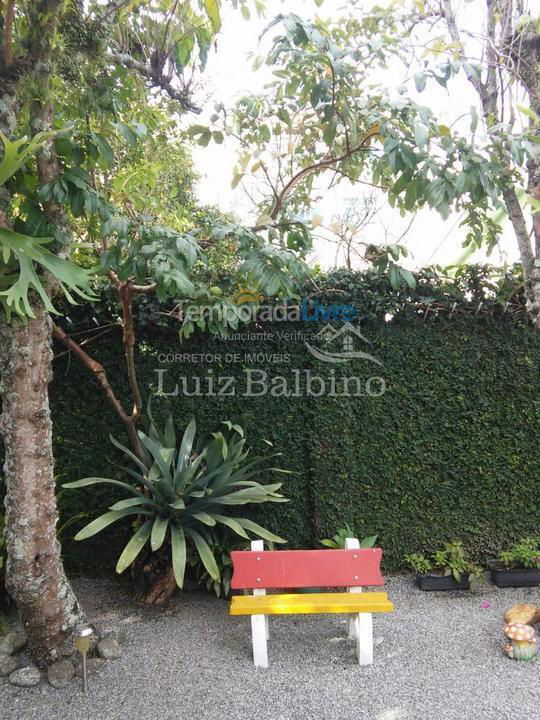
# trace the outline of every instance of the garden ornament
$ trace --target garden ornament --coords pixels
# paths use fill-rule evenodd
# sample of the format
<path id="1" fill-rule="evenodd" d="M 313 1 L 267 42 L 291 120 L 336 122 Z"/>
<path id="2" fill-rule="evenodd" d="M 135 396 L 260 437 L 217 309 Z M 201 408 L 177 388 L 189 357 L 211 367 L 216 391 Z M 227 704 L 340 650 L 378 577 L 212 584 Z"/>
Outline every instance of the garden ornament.
<path id="1" fill-rule="evenodd" d="M 519 604 L 512 607 L 505 612 L 504 617 L 505 623 L 509 624 L 518 622 L 531 626 L 540 621 L 540 608 L 532 604 L 524 603 L 526 604 Z"/>
<path id="2" fill-rule="evenodd" d="M 507 638 L 510 642 L 507 642 L 504 647 L 505 654 L 512 659 L 529 661 L 536 658 L 538 650 L 536 637 L 534 629 L 530 626 L 519 622 L 515 622 L 506 625 L 504 631 Z"/>

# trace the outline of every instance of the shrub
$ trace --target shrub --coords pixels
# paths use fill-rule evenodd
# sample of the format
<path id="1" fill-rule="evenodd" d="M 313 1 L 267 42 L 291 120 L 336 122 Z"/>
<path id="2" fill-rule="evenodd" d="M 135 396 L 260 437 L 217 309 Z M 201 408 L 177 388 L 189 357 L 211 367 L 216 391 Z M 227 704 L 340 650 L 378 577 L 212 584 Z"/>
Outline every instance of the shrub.
<path id="1" fill-rule="evenodd" d="M 540 540 L 536 538 L 530 537 L 523 539 L 508 550 L 500 553 L 499 559 L 502 565 L 507 569 L 540 568 Z"/>

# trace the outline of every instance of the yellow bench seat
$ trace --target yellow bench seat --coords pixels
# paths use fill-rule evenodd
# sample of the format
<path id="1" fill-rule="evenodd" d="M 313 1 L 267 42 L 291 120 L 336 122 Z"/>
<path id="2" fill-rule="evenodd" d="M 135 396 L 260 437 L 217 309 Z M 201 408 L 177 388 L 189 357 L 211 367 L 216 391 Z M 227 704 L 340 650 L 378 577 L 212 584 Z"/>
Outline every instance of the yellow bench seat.
<path id="1" fill-rule="evenodd" d="M 385 592 L 365 592 L 361 593 L 321 593 L 232 596 L 230 610 L 230 615 L 277 615 L 286 614 L 363 613 L 392 612 L 394 608 L 392 603 Z"/>

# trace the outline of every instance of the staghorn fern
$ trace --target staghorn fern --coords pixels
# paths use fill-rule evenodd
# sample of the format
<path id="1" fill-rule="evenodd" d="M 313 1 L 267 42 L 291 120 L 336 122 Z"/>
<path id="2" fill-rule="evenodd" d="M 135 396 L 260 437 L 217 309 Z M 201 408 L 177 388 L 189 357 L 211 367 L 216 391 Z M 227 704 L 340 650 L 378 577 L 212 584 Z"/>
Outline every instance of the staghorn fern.
<path id="1" fill-rule="evenodd" d="M 56 312 L 43 281 L 43 277 L 38 274 L 36 266 L 50 273 L 56 280 L 69 302 L 75 303 L 74 295 L 89 300 L 93 299 L 90 289 L 91 273 L 56 255 L 43 246 L 53 241 L 51 237 L 30 237 L 2 227 L 0 231 L 0 300 L 9 323 L 13 312 L 22 319 L 35 317 L 29 298 L 31 289 L 36 292 L 48 312 Z M 19 170 L 26 160 L 40 148 L 55 133 L 39 133 L 28 142 L 26 137 L 12 142 L 0 131 L 0 139 L 3 145 L 3 156 L 0 162 L 0 187 Z"/>

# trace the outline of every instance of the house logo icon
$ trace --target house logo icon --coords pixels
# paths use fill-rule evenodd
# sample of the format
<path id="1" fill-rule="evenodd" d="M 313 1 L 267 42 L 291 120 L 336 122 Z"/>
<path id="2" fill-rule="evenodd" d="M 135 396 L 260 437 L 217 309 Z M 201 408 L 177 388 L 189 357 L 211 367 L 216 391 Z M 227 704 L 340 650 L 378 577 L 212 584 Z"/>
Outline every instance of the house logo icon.
<path id="1" fill-rule="evenodd" d="M 261 302 L 264 298 L 264 296 L 256 291 L 249 288 L 241 288 L 233 297 L 233 302 L 239 305 L 249 303 L 257 303 Z"/>
<path id="2" fill-rule="evenodd" d="M 345 363 L 355 359 L 362 359 L 370 361 L 382 366 L 384 364 L 372 355 L 361 350 L 357 349 L 360 343 L 364 343 L 371 344 L 369 340 L 356 328 L 351 323 L 347 322 L 338 329 L 329 324 L 324 326 L 315 337 L 322 345 L 327 346 L 325 349 L 311 345 L 306 340 L 305 344 L 311 354 L 318 359 L 325 362 L 336 363 Z"/>

